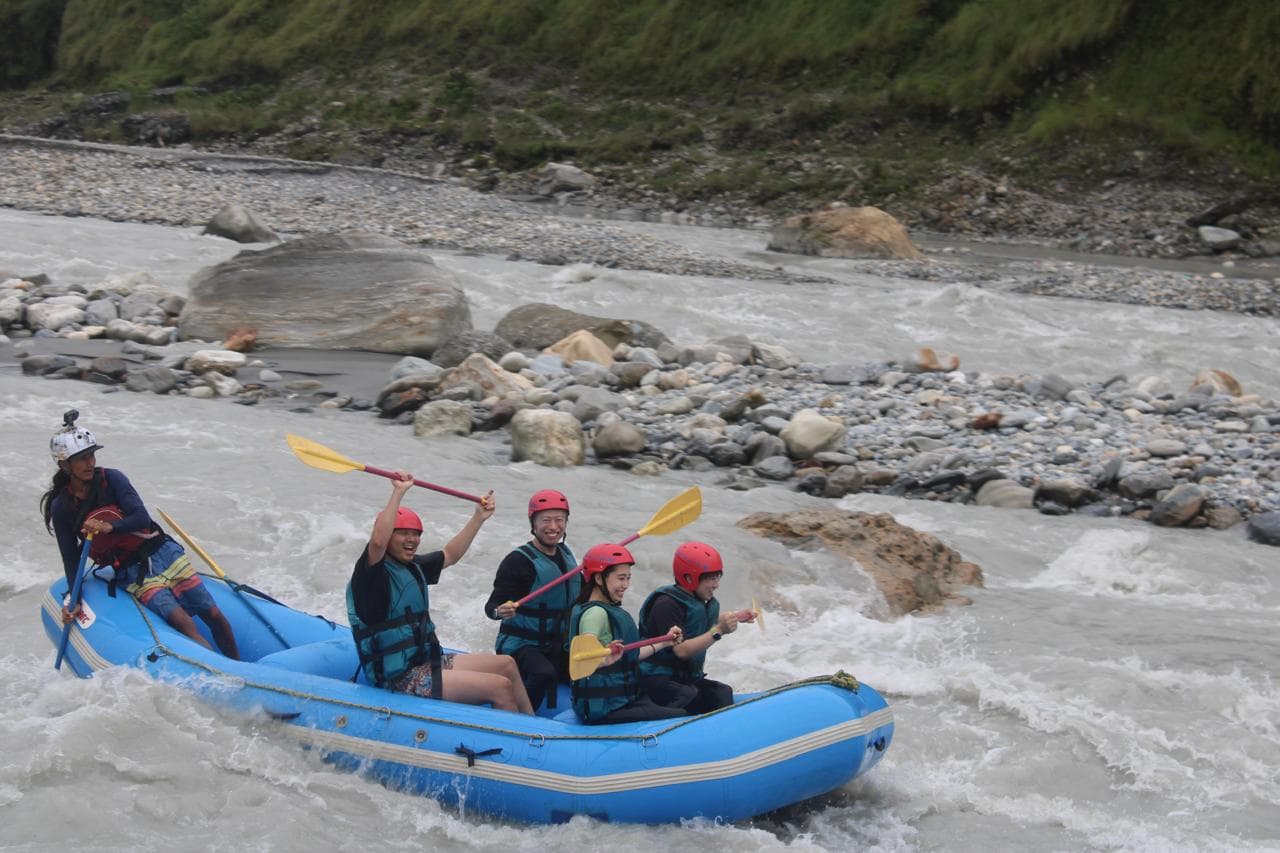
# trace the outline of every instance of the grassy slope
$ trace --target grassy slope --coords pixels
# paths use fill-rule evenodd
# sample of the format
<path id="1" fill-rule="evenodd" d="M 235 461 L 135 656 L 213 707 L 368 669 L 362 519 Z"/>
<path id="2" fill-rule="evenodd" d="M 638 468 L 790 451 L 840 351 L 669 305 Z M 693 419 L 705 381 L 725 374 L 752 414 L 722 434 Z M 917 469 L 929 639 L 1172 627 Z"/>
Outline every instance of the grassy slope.
<path id="1" fill-rule="evenodd" d="M 687 150 L 684 162 L 667 169 L 669 182 L 711 190 L 762 185 L 773 155 L 799 140 L 822 139 L 827 157 L 854 152 L 871 161 L 869 181 L 884 180 L 886 168 L 910 184 L 911 159 L 977 156 L 969 146 L 994 138 L 1027 152 L 1083 143 L 1101 150 L 1135 140 L 1196 156 L 1225 158 L 1256 176 L 1280 172 L 1280 4 L 1233 0 L 1208 5 L 1196 0 L 711 0 L 383 0 L 376 15 L 357 0 L 0 0 L 2 81 L 130 90 L 144 109 L 146 89 L 157 84 L 209 84 L 214 94 L 181 101 L 199 134 L 251 137 L 306 118 L 324 129 L 389 131 L 463 149 L 511 170 L 551 157 L 574 157 L 588 167 L 644 162 L 656 151 Z M 731 168 L 698 168 L 704 142 L 742 157 Z M 293 154 L 331 156 L 333 142 L 312 142 Z M 880 128 L 906 123 L 915 131 L 881 139 Z M 842 177 L 831 174 L 812 178 L 825 189 Z M 776 192 L 806 189 L 794 179 Z"/>

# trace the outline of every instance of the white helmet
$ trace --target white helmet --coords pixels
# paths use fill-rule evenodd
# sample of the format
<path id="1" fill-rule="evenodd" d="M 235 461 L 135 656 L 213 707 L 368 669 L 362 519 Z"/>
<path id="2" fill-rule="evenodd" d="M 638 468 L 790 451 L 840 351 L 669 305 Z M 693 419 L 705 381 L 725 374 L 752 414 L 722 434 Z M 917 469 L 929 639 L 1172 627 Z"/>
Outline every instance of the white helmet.
<path id="1" fill-rule="evenodd" d="M 58 462 L 68 460 L 81 453 L 102 448 L 96 441 L 95 437 L 89 430 L 82 427 L 71 426 L 56 433 L 50 440 L 50 449 L 54 460 Z"/>

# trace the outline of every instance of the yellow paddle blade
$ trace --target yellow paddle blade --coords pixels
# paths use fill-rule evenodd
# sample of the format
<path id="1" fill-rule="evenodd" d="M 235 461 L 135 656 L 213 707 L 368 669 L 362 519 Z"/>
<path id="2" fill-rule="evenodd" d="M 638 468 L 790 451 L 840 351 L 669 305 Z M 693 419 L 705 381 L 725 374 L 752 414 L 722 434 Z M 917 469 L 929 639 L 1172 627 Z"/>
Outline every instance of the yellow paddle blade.
<path id="1" fill-rule="evenodd" d="M 701 492 L 697 486 L 693 486 L 668 501 L 637 534 L 637 536 L 670 534 L 699 518 L 702 508 Z"/>
<path id="2" fill-rule="evenodd" d="M 751 610 L 755 615 L 755 623 L 757 624 L 761 631 L 764 631 L 765 625 L 764 613 L 759 607 L 755 598 L 753 597 L 751 605 Z"/>
<path id="3" fill-rule="evenodd" d="M 165 523 L 174 530 L 187 546 L 202 558 L 205 563 L 210 567 L 219 578 L 225 578 L 226 574 L 207 552 L 197 543 L 166 513 L 162 510 L 157 509 L 157 512 Z"/>
<path id="4" fill-rule="evenodd" d="M 570 662 L 569 667 L 571 680 L 577 680 L 591 675 L 599 666 L 600 661 L 609 655 L 609 648 L 601 644 L 596 636 L 592 634 L 579 634 L 572 639 L 570 647 Z"/>
<path id="5" fill-rule="evenodd" d="M 286 434 L 286 440 L 292 450 L 299 460 L 312 467 L 336 473 L 344 473 L 355 470 L 364 470 L 365 466 L 346 457 L 327 447 L 305 438 L 291 434 Z"/>

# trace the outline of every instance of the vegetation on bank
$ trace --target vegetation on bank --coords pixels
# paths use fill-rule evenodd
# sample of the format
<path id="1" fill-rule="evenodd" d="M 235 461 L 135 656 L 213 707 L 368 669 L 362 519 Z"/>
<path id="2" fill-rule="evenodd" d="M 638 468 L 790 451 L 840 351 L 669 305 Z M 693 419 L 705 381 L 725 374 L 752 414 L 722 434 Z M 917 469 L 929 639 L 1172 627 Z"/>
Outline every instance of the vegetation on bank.
<path id="1" fill-rule="evenodd" d="M 124 90 L 134 111 L 153 108 L 152 88 L 184 84 L 202 87 L 176 96 L 198 139 L 251 139 L 303 125 L 288 153 L 317 159 L 361 155 L 361 134 L 455 148 L 479 164 L 513 170 L 560 158 L 597 168 L 665 161 L 653 178 L 658 189 L 711 194 L 747 189 L 765 202 L 770 195 L 826 193 L 855 180 L 884 192 L 908 187 L 940 157 L 958 161 L 1016 151 L 1019 162 L 1061 168 L 1065 162 L 1107 164 L 1113 152 L 1154 145 L 1189 160 L 1214 158 L 1260 178 L 1280 172 L 1280 4 L 1233 0 L 1210 5 L 1196 0 L 706 0 L 386 0 L 378 4 L 344 0 L 0 0 L 0 87 L 65 93 L 43 103 L 46 111 L 75 107 L 76 91 Z M 776 176 L 775 161 L 804 152 L 856 164 L 851 175 L 827 166 Z M 12 127 L 13 107 L 0 118 Z"/>

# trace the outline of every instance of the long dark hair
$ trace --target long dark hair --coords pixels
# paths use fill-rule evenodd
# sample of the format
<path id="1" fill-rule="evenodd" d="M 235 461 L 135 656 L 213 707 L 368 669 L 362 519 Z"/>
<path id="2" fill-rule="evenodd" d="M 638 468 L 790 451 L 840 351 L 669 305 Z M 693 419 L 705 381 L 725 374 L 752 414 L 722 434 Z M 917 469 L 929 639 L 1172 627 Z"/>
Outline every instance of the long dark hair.
<path id="1" fill-rule="evenodd" d="M 584 604 L 589 600 L 593 590 L 598 586 L 596 579 L 599 578 L 603 579 L 615 567 L 611 567 L 604 572 L 594 575 L 588 580 L 585 581 L 581 584 L 577 599 L 577 604 Z"/>
<path id="2" fill-rule="evenodd" d="M 42 496 L 40 500 L 40 508 L 46 528 L 50 535 L 54 534 L 52 523 L 52 504 L 54 499 L 67 485 L 70 481 L 70 474 L 60 467 L 53 475 L 51 486 Z"/>

